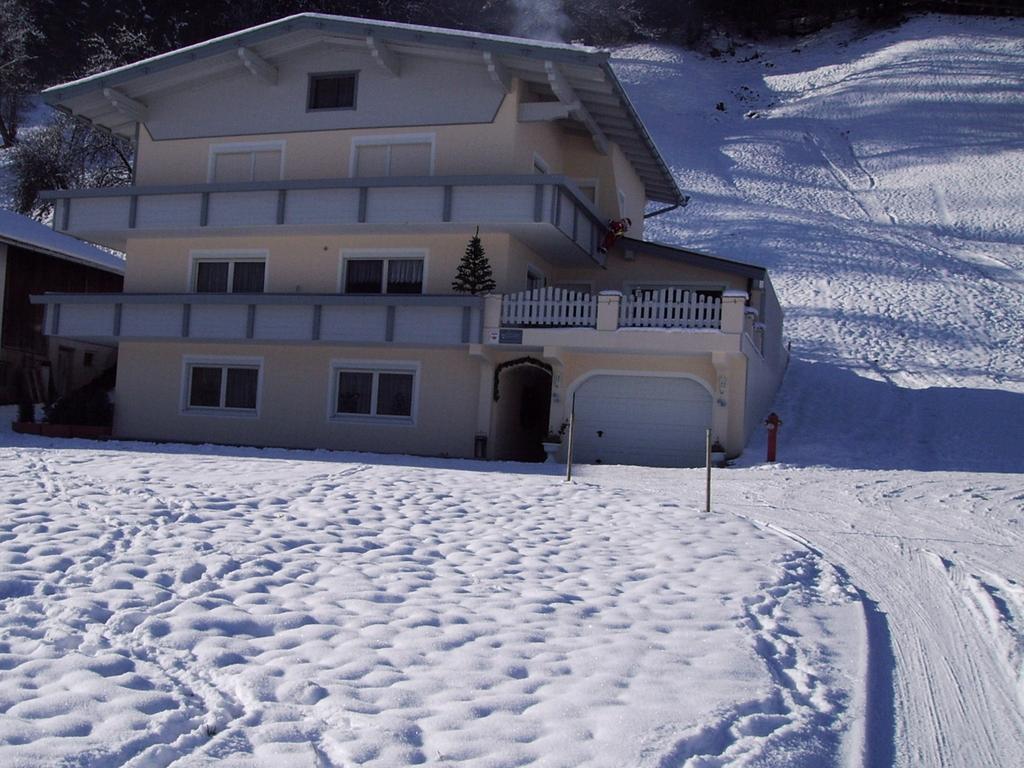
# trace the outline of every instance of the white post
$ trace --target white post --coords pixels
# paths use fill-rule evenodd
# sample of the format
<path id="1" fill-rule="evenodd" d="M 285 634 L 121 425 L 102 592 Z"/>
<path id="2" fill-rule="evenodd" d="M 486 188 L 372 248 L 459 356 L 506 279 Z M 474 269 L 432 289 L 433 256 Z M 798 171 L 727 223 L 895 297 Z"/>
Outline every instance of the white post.
<path id="1" fill-rule="evenodd" d="M 745 291 L 737 290 L 728 290 L 723 293 L 721 309 L 721 332 L 729 334 L 742 334 L 745 320 L 744 313 L 745 303 L 748 295 Z"/>
<path id="2" fill-rule="evenodd" d="M 617 330 L 618 326 L 619 314 L 622 295 L 620 291 L 601 291 L 598 297 L 596 328 L 599 331 L 612 331 Z"/>
<path id="3" fill-rule="evenodd" d="M 711 511 L 711 448 L 712 446 L 711 429 L 706 429 L 706 501 L 705 510 L 708 515 Z"/>
<path id="4" fill-rule="evenodd" d="M 574 422 L 575 400 L 575 392 L 571 400 L 570 410 L 568 432 L 566 482 L 570 482 L 572 478 L 573 454 Z"/>

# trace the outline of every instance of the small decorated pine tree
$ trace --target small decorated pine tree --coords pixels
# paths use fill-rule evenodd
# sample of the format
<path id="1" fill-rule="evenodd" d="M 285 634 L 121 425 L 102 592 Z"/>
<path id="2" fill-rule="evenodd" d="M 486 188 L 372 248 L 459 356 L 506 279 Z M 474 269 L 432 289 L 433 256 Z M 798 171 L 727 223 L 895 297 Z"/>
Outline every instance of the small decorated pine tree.
<path id="1" fill-rule="evenodd" d="M 452 289 L 457 292 L 475 295 L 483 294 L 494 290 L 496 284 L 492 277 L 492 268 L 487 258 L 479 236 L 479 227 L 467 245 L 466 249 L 458 268 L 456 276 L 452 284 Z"/>

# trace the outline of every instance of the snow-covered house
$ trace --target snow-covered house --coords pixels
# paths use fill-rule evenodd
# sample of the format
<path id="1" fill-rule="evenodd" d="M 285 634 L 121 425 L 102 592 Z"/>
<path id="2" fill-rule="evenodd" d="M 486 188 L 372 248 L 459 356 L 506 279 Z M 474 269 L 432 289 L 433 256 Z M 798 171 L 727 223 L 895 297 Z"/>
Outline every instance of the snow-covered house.
<path id="1" fill-rule="evenodd" d="M 30 304 L 30 296 L 45 291 L 80 292 L 108 292 L 121 290 L 124 260 L 119 257 L 69 236 L 53 231 L 48 227 L 27 217 L 0 209 L 0 403 L 15 403 L 23 393 L 36 402 L 44 402 L 54 395 L 63 395 L 95 378 L 113 363 L 116 357 L 116 344 L 101 339 L 94 343 L 47 335 L 43 333 L 44 308 Z"/>
<path id="2" fill-rule="evenodd" d="M 735 455 L 769 406 L 785 366 L 781 311 L 764 268 L 643 241 L 644 217 L 686 201 L 609 65 L 609 53 L 585 47 L 335 16 L 300 14 L 46 90 L 46 102 L 135 140 L 138 157 L 133 187 L 53 192 L 56 229 L 127 252 L 125 294 L 103 296 L 45 295 L 48 332 L 120 345 L 115 434 L 127 437 L 526 459 L 542 457 L 540 442 L 549 431 L 558 431 L 575 402 L 577 460 L 686 466 L 701 461 L 706 427 Z M 487 297 L 455 293 L 451 282 L 477 226 L 497 284 Z M 609 221 L 631 220 L 629 235 L 602 249 Z"/>

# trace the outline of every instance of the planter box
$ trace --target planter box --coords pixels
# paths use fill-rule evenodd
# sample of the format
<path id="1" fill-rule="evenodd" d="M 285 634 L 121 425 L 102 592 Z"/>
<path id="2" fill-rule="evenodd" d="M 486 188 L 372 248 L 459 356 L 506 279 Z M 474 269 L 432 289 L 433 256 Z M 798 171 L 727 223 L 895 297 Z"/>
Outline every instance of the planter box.
<path id="1" fill-rule="evenodd" d="M 111 428 L 107 426 L 69 425 L 28 422 L 12 422 L 12 429 L 17 433 L 39 435 L 49 437 L 62 438 L 105 439 L 111 437 Z"/>

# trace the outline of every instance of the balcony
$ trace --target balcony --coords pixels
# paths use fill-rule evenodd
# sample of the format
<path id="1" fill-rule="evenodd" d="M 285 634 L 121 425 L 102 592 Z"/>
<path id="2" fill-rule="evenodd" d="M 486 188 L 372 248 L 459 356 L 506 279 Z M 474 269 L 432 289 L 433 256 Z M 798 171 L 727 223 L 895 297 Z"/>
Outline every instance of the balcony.
<path id="1" fill-rule="evenodd" d="M 119 294 L 51 293 L 30 298 L 33 303 L 46 305 L 44 329 L 48 335 L 101 343 L 116 343 L 121 340 L 185 340 L 254 343 L 394 344 L 409 346 L 449 346 L 477 342 L 481 335 L 483 298 L 457 295 L 422 295 L 252 294 Z"/>
<path id="2" fill-rule="evenodd" d="M 684 354 L 720 351 L 733 352 L 742 349 L 743 337 L 754 338 L 756 311 L 745 305 L 748 295 L 745 291 L 726 290 L 720 298 L 705 298 L 687 290 L 671 288 L 628 297 L 617 291 L 606 291 L 596 295 L 548 287 L 516 294 L 486 297 L 484 311 L 484 344 L 489 345 L 543 348 L 558 347 L 592 352 L 611 351 L 659 354 Z"/>
<path id="3" fill-rule="evenodd" d="M 511 232 L 553 262 L 571 266 L 604 262 L 598 249 L 606 227 L 597 210 L 568 177 L 536 174 L 530 175 L 353 178 L 111 188 L 44 192 L 42 197 L 55 201 L 54 228 L 62 232 L 122 251 L 130 237 L 170 237 L 267 233 L 340 233 L 439 232 L 461 230 L 477 226 Z"/>

